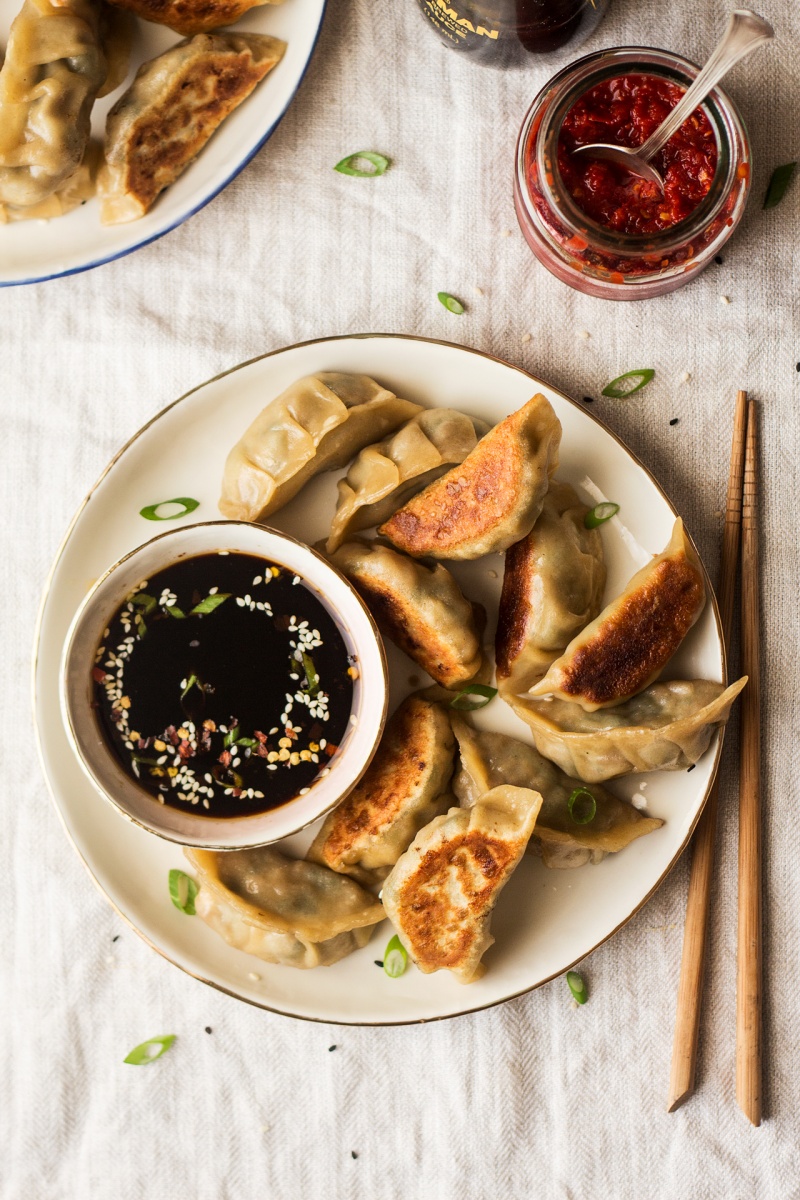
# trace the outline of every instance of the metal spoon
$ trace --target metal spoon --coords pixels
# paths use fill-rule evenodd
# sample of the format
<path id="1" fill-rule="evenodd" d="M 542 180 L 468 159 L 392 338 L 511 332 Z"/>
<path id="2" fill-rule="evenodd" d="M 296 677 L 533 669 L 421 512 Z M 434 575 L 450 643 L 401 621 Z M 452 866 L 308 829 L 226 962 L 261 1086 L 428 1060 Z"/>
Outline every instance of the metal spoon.
<path id="1" fill-rule="evenodd" d="M 732 67 L 758 45 L 774 37 L 774 30 L 766 20 L 750 10 L 738 9 L 732 12 L 724 35 L 691 86 L 659 127 L 637 148 L 601 143 L 578 146 L 573 151 L 574 155 L 585 155 L 614 162 L 638 176 L 656 184 L 663 194 L 664 182 L 659 172 L 650 161 Z"/>

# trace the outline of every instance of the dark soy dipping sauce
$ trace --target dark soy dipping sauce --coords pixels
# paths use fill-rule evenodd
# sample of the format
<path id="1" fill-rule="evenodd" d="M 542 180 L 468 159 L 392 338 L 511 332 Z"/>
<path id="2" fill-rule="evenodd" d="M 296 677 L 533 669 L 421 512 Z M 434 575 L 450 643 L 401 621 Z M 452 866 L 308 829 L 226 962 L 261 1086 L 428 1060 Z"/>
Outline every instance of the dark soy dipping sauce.
<path id="1" fill-rule="evenodd" d="M 335 620 L 302 579 L 280 565 L 244 553 L 211 553 L 180 560 L 142 583 L 114 615 L 95 659 L 94 694 L 101 730 L 126 773 L 162 803 L 211 817 L 237 817 L 273 809 L 302 794 L 329 765 L 348 728 L 357 672 Z"/>

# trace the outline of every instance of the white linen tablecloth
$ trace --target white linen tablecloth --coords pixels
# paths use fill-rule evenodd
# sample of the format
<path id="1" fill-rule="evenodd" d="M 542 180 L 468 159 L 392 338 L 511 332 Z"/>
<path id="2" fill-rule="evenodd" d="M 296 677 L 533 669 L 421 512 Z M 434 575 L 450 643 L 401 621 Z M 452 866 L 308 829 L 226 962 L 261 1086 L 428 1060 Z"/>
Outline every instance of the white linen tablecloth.
<path id="1" fill-rule="evenodd" d="M 409 1 L 332 0 L 316 55 L 293 106 L 266 148 L 220 197 L 178 230 L 126 259 L 72 278 L 0 292 L 2 555 L 2 829 L 0 1051 L 0 1195 L 3 1200 L 334 1200 L 642 1199 L 743 1200 L 800 1196 L 800 1052 L 797 1015 L 800 888 L 798 797 L 798 546 L 800 181 L 777 209 L 764 213 L 760 203 L 772 167 L 798 157 L 797 10 L 793 0 L 762 0 L 779 40 L 736 68 L 727 84 L 750 126 L 756 153 L 754 195 L 742 226 L 717 264 L 684 290 L 658 300 L 622 306 L 577 295 L 534 262 L 515 223 L 511 194 L 512 147 L 527 103 L 561 60 L 506 74 L 478 68 L 437 45 Z M 665 1108 L 688 870 L 686 857 L 636 918 L 584 964 L 592 999 L 575 1011 L 562 979 L 495 1010 L 427 1026 L 391 1029 L 337 1028 L 293 1021 L 242 1005 L 178 972 L 134 936 L 94 888 L 61 829 L 35 760 L 30 717 L 29 660 L 39 594 L 67 521 L 111 455 L 138 426 L 179 393 L 241 360 L 302 339 L 361 331 L 397 331 L 465 342 L 525 366 L 574 396 L 592 395 L 595 413 L 628 442 L 662 482 L 716 573 L 735 388 L 747 387 L 762 410 L 765 860 L 766 1116 L 761 1129 L 750 1128 L 734 1099 L 736 792 L 731 766 L 723 768 L 718 878 L 696 1097 L 673 1116 Z M 585 50 L 616 44 L 661 45 L 704 58 L 723 25 L 729 4 L 618 0 Z M 392 171 L 373 183 L 341 177 L 330 166 L 359 147 L 390 154 Z M 157 1068 L 133 1071 L 120 1060 L 141 1038 L 168 1030 L 181 1037 Z M 639 365 L 657 368 L 656 381 L 627 403 L 597 398 L 608 379 Z M 465 298 L 469 313 L 453 317 L 435 299 L 442 288 Z M 736 726 L 732 726 L 725 758 L 735 759 Z"/>

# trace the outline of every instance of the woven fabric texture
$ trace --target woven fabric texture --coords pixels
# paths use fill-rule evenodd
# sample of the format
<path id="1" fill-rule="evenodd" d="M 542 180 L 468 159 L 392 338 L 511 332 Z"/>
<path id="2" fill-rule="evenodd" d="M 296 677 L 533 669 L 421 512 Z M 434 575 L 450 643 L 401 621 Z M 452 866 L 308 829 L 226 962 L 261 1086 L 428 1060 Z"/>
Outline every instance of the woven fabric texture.
<path id="1" fill-rule="evenodd" d="M 562 60 L 541 60 L 523 72 L 498 73 L 460 60 L 427 32 L 412 1 L 331 0 L 317 52 L 295 102 L 268 145 L 222 195 L 179 229 L 128 258 L 76 277 L 0 292 L 2 565 L 0 689 L 2 781 L 0 1013 L 0 1197 L 4 1200 L 378 1200 L 503 1198 L 757 1200 L 800 1196 L 800 1053 L 797 1036 L 800 911 L 797 666 L 800 542 L 795 525 L 800 433 L 799 184 L 774 211 L 761 210 L 771 168 L 797 157 L 797 9 L 792 0 L 763 0 L 779 39 L 733 71 L 727 85 L 749 124 L 757 161 L 750 210 L 722 258 L 686 289 L 656 301 L 618 305 L 578 295 L 534 262 L 514 221 L 511 181 L 515 133 L 533 95 Z M 64 529 L 86 490 L 121 443 L 173 397 L 241 360 L 303 339 L 362 331 L 403 332 L 463 342 L 521 364 L 576 397 L 592 396 L 594 412 L 628 443 L 664 485 L 716 575 L 735 389 L 744 386 L 761 404 L 762 432 L 766 1070 L 764 1125 L 751 1129 L 734 1101 L 737 725 L 731 727 L 723 768 L 718 871 L 696 1096 L 674 1116 L 665 1109 L 688 872 L 686 856 L 642 912 L 584 964 L 591 1002 L 575 1011 L 562 979 L 492 1011 L 422 1027 L 344 1029 L 298 1022 L 249 1008 L 181 974 L 138 940 L 95 890 L 64 835 L 35 760 L 30 713 L 30 657 L 38 598 Z M 617 0 L 585 50 L 620 44 L 659 45 L 704 58 L 723 25 L 729 5 Z M 390 154 L 392 170 L 372 183 L 335 174 L 331 165 L 360 147 Z M 144 1035 L 177 1031 L 180 1041 L 156 1067 L 133 1071 L 120 1060 Z M 599 398 L 606 381 L 633 367 L 655 367 L 655 382 L 627 402 Z M 456 317 L 436 302 L 440 289 L 463 297 L 469 311 Z"/>

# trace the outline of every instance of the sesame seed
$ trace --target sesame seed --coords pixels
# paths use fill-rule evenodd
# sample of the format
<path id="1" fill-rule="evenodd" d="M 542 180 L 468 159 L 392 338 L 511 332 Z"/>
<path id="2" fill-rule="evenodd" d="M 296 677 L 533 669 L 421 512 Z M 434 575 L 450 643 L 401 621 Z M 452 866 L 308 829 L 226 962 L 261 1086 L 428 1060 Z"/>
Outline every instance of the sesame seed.
<path id="1" fill-rule="evenodd" d="M 520 339 L 521 343 L 525 344 L 529 343 L 532 339 L 532 335 L 527 332 L 522 335 Z"/>
<path id="2" fill-rule="evenodd" d="M 724 305 L 728 305 L 732 302 L 729 297 L 725 295 L 720 295 L 720 303 Z"/>
<path id="3" fill-rule="evenodd" d="M 260 975 L 254 972 L 248 972 L 248 979 L 255 981 L 260 981 L 261 977 Z"/>
<path id="4" fill-rule="evenodd" d="M 591 335 L 588 331 L 584 330 L 579 330 L 577 334 L 578 337 L 584 340 L 590 339 Z"/>

